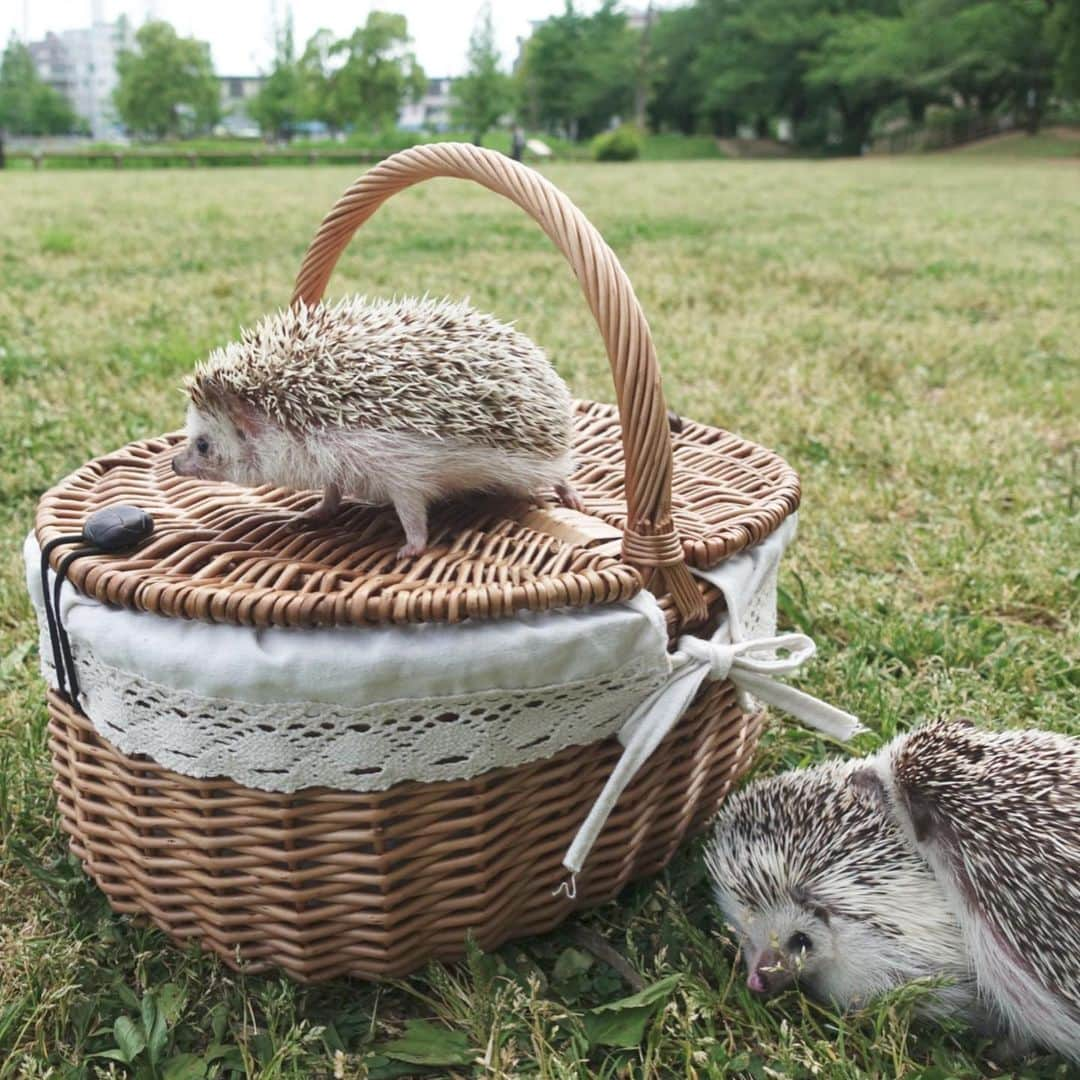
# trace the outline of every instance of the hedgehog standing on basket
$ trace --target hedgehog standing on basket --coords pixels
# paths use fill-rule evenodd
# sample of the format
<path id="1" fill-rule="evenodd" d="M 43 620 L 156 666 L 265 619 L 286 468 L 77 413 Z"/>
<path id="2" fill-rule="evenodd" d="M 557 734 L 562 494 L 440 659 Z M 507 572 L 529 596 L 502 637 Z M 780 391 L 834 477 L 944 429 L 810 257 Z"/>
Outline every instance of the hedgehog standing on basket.
<path id="1" fill-rule="evenodd" d="M 567 388 L 539 347 L 518 331 L 464 304 L 424 299 L 375 301 L 351 297 L 333 306 L 299 304 L 266 319 L 201 365 L 188 381 L 187 445 L 172 459 L 175 473 L 207 480 L 322 490 L 322 502 L 301 520 L 317 525 L 333 519 L 344 496 L 375 505 L 393 504 L 406 538 L 399 557 L 423 554 L 428 542 L 428 508 L 441 498 L 473 492 L 501 493 L 529 499 L 550 488 L 566 506 L 583 508 L 571 484 L 572 401 Z"/>

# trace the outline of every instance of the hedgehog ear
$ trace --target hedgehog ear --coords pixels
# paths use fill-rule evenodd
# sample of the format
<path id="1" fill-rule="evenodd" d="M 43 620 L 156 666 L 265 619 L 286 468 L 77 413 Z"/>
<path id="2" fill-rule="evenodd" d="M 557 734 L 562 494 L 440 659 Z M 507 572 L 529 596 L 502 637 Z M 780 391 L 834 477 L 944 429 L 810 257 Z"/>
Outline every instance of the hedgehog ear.
<path id="1" fill-rule="evenodd" d="M 256 407 L 236 394 L 224 393 L 219 398 L 217 404 L 224 414 L 233 425 L 242 440 L 254 439 L 266 428 L 267 419 Z"/>
<path id="2" fill-rule="evenodd" d="M 878 772 L 874 767 L 867 765 L 854 770 L 850 777 L 850 784 L 857 797 L 861 801 L 881 810 L 888 810 L 888 800 L 884 783 Z"/>

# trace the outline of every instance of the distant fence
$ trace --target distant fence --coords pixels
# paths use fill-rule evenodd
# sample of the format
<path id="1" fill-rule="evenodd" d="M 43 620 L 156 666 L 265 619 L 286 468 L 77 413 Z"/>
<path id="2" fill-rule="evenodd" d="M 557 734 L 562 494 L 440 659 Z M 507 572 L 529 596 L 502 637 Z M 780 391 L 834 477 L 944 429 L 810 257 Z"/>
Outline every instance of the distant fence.
<path id="1" fill-rule="evenodd" d="M 136 149 L 80 151 L 46 150 L 11 150 L 0 154 L 0 168 L 14 166 L 25 168 L 152 168 L 342 164 L 370 164 L 388 157 L 393 151 L 355 149 L 281 150 L 254 148 L 250 150 L 140 150 Z"/>
<path id="2" fill-rule="evenodd" d="M 1016 130 L 1019 126 L 1010 115 L 990 118 L 970 117 L 959 118 L 942 123 L 916 128 L 906 128 L 879 136 L 872 141 L 871 152 L 876 153 L 894 154 L 945 149 Z"/>

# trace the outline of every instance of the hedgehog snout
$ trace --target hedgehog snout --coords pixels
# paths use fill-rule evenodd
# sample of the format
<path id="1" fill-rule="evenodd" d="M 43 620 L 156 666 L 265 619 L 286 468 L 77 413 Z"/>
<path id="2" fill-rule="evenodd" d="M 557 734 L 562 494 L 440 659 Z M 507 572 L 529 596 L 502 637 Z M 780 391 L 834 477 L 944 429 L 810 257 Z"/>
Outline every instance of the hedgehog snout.
<path id="1" fill-rule="evenodd" d="M 173 473 L 180 476 L 195 476 L 197 471 L 196 467 L 196 463 L 193 459 L 193 453 L 190 446 L 186 446 L 175 454 L 172 459 L 171 465 Z"/>
<path id="2" fill-rule="evenodd" d="M 783 952 L 774 948 L 765 948 L 750 961 L 747 982 L 748 988 L 755 993 L 763 995 L 773 994 L 789 986 L 793 980 L 793 975 L 785 963 Z"/>

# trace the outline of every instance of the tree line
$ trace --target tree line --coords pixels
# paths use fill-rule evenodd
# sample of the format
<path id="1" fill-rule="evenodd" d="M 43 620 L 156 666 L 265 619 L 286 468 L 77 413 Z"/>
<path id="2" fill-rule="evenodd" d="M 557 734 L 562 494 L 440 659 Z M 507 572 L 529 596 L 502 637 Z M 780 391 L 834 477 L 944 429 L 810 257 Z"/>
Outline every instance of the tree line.
<path id="1" fill-rule="evenodd" d="M 801 147 L 857 154 L 884 119 L 921 124 L 932 105 L 987 117 L 1007 111 L 1035 132 L 1053 101 L 1080 103 L 1080 0 L 698 0 L 631 21 L 615 0 L 586 16 L 567 0 L 564 11 L 536 27 L 511 73 L 497 50 L 490 5 L 482 10 L 469 42 L 467 74 L 454 81 L 454 122 L 478 141 L 504 118 L 574 139 L 589 138 L 621 119 L 653 130 L 730 135 L 747 128 L 766 136 L 783 121 Z M 276 35 L 273 63 L 249 111 L 264 133 L 284 140 L 313 121 L 339 131 L 379 132 L 393 127 L 403 101 L 417 100 L 427 85 L 403 15 L 372 10 L 363 25 L 341 39 L 322 29 L 299 48 L 289 14 Z M 159 138 L 210 129 L 220 118 L 220 100 L 208 46 L 157 21 L 144 23 L 118 61 L 117 113 L 130 131 Z M 69 131 L 76 121 L 65 99 L 39 80 L 26 47 L 12 39 L 0 63 L 0 127 L 16 132 Z"/>

